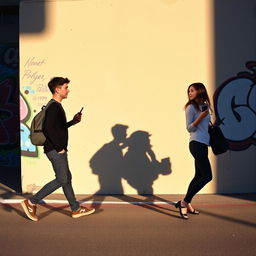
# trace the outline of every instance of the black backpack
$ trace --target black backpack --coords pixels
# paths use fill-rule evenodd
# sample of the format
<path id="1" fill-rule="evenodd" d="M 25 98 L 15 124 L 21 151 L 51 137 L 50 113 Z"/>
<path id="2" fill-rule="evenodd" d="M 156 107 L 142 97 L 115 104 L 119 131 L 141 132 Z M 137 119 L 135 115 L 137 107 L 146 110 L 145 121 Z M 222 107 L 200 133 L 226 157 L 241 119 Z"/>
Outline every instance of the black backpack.
<path id="1" fill-rule="evenodd" d="M 229 149 L 229 147 L 228 143 L 221 130 L 218 124 L 212 124 L 212 122 L 210 122 L 209 129 L 208 131 L 210 136 L 210 145 L 214 154 L 217 155 L 224 153 Z"/>

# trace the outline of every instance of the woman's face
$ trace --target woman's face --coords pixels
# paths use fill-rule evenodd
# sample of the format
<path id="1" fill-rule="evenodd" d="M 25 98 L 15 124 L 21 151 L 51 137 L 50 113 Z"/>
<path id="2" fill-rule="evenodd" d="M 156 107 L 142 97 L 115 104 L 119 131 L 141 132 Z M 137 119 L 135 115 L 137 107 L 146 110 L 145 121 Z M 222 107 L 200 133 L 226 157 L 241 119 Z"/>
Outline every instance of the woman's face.
<path id="1" fill-rule="evenodd" d="M 188 90 L 188 94 L 189 100 L 195 100 L 197 96 L 197 92 L 193 86 L 190 86 Z"/>

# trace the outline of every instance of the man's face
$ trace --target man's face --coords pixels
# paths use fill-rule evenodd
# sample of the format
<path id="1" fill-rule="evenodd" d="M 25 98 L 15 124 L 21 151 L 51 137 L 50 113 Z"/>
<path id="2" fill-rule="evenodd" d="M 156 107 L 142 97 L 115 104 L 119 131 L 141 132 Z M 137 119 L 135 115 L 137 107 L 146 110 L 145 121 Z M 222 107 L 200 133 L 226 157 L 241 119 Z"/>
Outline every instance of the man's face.
<path id="1" fill-rule="evenodd" d="M 116 141 L 118 141 L 120 143 L 125 141 L 127 136 L 127 134 L 126 129 L 122 129 L 118 130 L 118 132 L 113 134 L 114 137 Z"/>
<path id="2" fill-rule="evenodd" d="M 63 85 L 57 87 L 56 89 L 56 93 L 60 95 L 59 96 L 63 99 L 66 99 L 68 97 L 68 93 L 71 91 L 68 89 L 68 83 L 64 83 Z"/>
<path id="3" fill-rule="evenodd" d="M 126 130 L 122 130 L 124 131 L 120 132 L 119 136 L 119 140 L 120 142 L 124 142 L 126 139 L 127 135 L 127 131 Z"/>

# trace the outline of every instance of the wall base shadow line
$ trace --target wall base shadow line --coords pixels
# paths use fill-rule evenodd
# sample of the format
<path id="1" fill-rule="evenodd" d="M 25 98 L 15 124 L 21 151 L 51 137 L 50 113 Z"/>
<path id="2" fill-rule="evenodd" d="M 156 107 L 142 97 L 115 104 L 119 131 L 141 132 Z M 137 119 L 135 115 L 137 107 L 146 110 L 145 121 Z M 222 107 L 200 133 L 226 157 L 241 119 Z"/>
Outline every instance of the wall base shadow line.
<path id="1" fill-rule="evenodd" d="M 225 216 L 209 212 L 204 210 L 200 210 L 200 214 L 204 214 L 209 216 L 212 217 L 220 219 L 231 222 L 234 222 L 238 224 L 245 225 L 252 228 L 256 228 L 256 223 L 250 222 L 251 221 L 246 221 L 234 218 L 234 217 Z"/>
<path id="2" fill-rule="evenodd" d="M 93 207 L 97 209 L 100 209 L 106 197 L 109 196 L 115 197 L 120 200 L 131 204 L 135 206 L 141 207 L 149 210 L 157 212 L 161 214 L 162 214 L 176 218 L 180 218 L 179 216 L 175 215 L 162 211 L 163 210 L 171 211 L 176 213 L 177 211 L 164 207 L 157 205 L 153 203 L 148 203 L 147 205 L 148 199 L 147 195 L 144 200 L 130 196 L 126 195 L 103 195 L 95 194 L 93 195 L 78 201 L 82 202 L 90 200 L 93 200 L 92 204 L 91 202 L 91 207 Z M 175 203 L 159 197 L 150 195 L 149 197 L 152 198 L 165 202 L 170 203 L 170 205 L 174 205 Z M 142 204 L 139 203 L 142 202 Z"/>

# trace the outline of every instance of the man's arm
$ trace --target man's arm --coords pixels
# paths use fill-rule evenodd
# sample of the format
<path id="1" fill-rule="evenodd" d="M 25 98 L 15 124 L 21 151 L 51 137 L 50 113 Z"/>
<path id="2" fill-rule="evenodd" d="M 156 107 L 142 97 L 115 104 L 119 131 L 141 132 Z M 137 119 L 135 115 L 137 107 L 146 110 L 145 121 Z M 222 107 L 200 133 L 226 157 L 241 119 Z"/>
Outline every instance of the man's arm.
<path id="1" fill-rule="evenodd" d="M 66 126 L 67 126 L 68 129 L 69 127 L 74 125 L 74 123 L 72 119 L 71 121 L 67 122 Z"/>
<path id="2" fill-rule="evenodd" d="M 74 118 L 70 121 L 66 123 L 68 129 L 69 127 L 78 123 L 81 121 L 82 113 L 80 112 L 79 112 L 73 117 Z"/>

